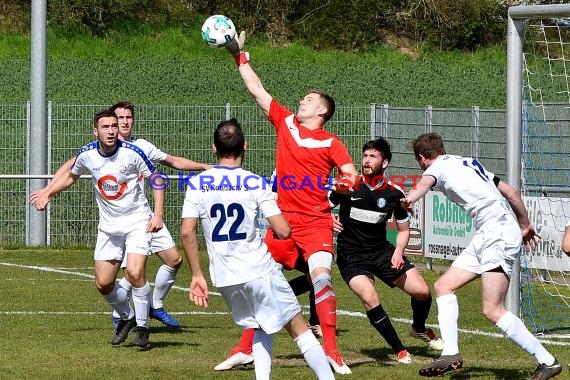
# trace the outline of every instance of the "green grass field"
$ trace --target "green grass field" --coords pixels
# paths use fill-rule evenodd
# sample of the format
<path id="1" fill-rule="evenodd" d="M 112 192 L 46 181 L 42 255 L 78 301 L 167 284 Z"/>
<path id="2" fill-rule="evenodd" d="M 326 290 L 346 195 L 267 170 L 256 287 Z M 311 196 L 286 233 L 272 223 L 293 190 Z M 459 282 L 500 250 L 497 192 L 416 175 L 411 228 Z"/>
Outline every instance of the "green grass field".
<path id="1" fill-rule="evenodd" d="M 165 304 L 166 308 L 182 322 L 182 331 L 172 331 L 153 320 L 151 324 L 151 348 L 147 351 L 140 351 L 130 344 L 131 337 L 122 346 L 114 347 L 109 344 L 112 333 L 109 308 L 94 286 L 92 252 L 88 250 L 35 249 L 31 250 L 0 250 L 0 324 L 1 328 L 0 351 L 0 378 L 87 379 L 131 378 L 142 379 L 252 379 L 254 374 L 251 366 L 221 373 L 213 371 L 213 366 L 223 359 L 238 339 L 240 331 L 233 323 L 226 306 L 213 287 L 209 309 L 199 309 L 188 301 L 186 288 L 189 282 L 189 271 L 185 262 Z M 382 284 L 377 285 L 384 305 L 403 341 L 414 357 L 411 365 L 397 364 L 392 352 L 369 324 L 358 301 L 339 277 L 335 267 L 333 276 L 338 302 L 338 344 L 352 370 L 354 379 L 399 379 L 420 378 L 417 372 L 420 366 L 432 360 L 437 355 L 421 342 L 407 336 L 407 330 L 411 319 L 409 301 L 400 290 L 390 290 Z M 485 321 L 480 313 L 480 283 L 476 281 L 458 292 L 460 307 L 460 348 L 465 361 L 464 370 L 446 377 L 454 379 L 522 379 L 530 377 L 535 367 L 534 360 L 499 334 L 498 330 Z M 273 379 L 304 379 L 313 377 L 287 333 L 281 332 L 274 339 Z M 566 367 L 560 378 L 567 378 L 570 359 L 569 342 L 549 339 L 546 346 Z M 159 263 L 158 257 L 151 257 L 148 270 L 152 281 Z M 440 273 L 424 271 L 425 279 L 432 285 Z M 435 301 L 429 321 L 438 334 Z M 301 303 L 307 306 L 307 297 L 300 296 Z"/>

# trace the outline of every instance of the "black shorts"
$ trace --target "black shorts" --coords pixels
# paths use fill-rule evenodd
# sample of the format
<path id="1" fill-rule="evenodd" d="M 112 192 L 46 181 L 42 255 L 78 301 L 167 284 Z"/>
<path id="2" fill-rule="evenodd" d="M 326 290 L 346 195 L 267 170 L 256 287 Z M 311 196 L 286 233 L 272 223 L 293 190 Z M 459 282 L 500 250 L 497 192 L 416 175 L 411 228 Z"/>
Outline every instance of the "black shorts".
<path id="1" fill-rule="evenodd" d="M 391 260 L 395 248 L 391 247 L 387 249 L 377 252 L 364 253 L 360 252 L 356 254 L 347 254 L 339 250 L 337 253 L 336 261 L 341 275 L 344 281 L 348 284 L 352 278 L 358 275 L 365 275 L 374 282 L 374 277 L 378 278 L 391 288 L 395 287 L 394 281 L 406 272 L 415 266 L 403 255 L 404 265 L 399 271 L 395 271 L 392 267 Z"/>

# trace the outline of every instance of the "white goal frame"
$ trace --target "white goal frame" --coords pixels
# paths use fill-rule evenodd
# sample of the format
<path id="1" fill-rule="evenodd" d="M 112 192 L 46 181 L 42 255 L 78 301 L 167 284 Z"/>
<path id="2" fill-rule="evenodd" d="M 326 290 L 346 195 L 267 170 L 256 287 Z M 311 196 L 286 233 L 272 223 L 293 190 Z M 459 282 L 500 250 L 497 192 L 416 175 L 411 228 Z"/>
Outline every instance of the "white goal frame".
<path id="1" fill-rule="evenodd" d="M 522 97 L 523 41 L 525 28 L 528 19 L 555 17 L 570 17 L 570 4 L 557 4 L 553 5 L 516 6 L 509 8 L 508 15 L 507 46 L 507 120 L 506 143 L 506 181 L 521 192 L 521 161 Z M 506 306 L 509 311 L 518 316 L 520 315 L 520 258 L 513 267 L 512 278 L 506 300 Z"/>

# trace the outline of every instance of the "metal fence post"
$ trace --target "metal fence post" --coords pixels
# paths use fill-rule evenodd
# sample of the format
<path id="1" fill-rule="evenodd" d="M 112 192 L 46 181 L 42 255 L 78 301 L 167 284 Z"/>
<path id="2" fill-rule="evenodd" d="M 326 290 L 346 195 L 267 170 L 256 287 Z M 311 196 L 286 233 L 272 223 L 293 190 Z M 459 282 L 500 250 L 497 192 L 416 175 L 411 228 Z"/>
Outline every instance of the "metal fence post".
<path id="1" fill-rule="evenodd" d="M 480 118 L 479 111 L 479 106 L 472 106 L 471 111 L 470 119 L 471 135 L 471 154 L 473 158 L 478 159 L 479 143 L 479 116 Z"/>
<path id="2" fill-rule="evenodd" d="M 425 112 L 424 119 L 424 128 L 426 133 L 431 133 L 433 130 L 433 107 L 431 106 L 426 106 L 425 109 L 424 114 Z"/>
<path id="3" fill-rule="evenodd" d="M 431 133 L 433 130 L 433 107 L 431 106 L 427 106 L 425 107 L 424 116 L 424 129 L 426 133 Z M 426 258 L 426 266 L 427 270 L 433 270 L 433 260 L 431 257 L 427 257 L 429 258 Z M 425 214 L 424 217 L 425 219 Z M 425 253 L 425 248 L 424 251 Z"/>
<path id="4" fill-rule="evenodd" d="M 230 103 L 226 103 L 225 106 L 225 119 L 228 120 L 231 118 L 231 107 Z"/>
<path id="5" fill-rule="evenodd" d="M 388 138 L 388 133 L 389 113 L 389 105 L 387 104 L 382 104 L 381 107 L 381 132 L 382 136 L 386 139 Z"/>
<path id="6" fill-rule="evenodd" d="M 28 150 L 29 155 L 27 168 L 28 174 L 46 174 L 47 170 L 46 159 L 46 140 L 47 74 L 47 40 L 46 36 L 47 22 L 47 0 L 42 0 L 32 1 L 31 16 L 30 97 L 30 104 L 28 116 L 29 128 L 28 145 L 33 148 Z M 46 214 L 29 207 L 29 225 L 27 229 L 26 244 L 33 246 L 43 245 L 47 244 L 46 229 Z M 46 184 L 46 179 L 30 179 L 28 193 L 43 188 Z"/>
<path id="7" fill-rule="evenodd" d="M 377 104 L 373 103 L 370 106 L 370 139 L 372 140 L 376 138 L 376 125 L 377 121 L 376 110 L 376 105 Z"/>

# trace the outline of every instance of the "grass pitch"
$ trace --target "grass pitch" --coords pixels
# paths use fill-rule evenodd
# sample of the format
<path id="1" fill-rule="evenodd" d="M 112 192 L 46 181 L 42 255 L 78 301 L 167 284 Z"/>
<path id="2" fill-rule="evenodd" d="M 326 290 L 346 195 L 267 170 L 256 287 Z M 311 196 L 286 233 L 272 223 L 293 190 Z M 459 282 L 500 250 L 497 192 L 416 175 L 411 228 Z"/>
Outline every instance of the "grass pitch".
<path id="1" fill-rule="evenodd" d="M 240 330 L 233 323 L 225 303 L 212 287 L 209 309 L 199 309 L 188 300 L 186 288 L 189 282 L 189 271 L 185 262 L 164 305 L 184 326 L 179 331 L 168 329 L 155 320 L 151 321 L 151 348 L 143 352 L 131 345 L 132 337 L 116 348 L 109 343 L 113 334 L 109 307 L 94 287 L 92 252 L 88 250 L 35 249 L 31 250 L 0 250 L 0 369 L 0 378 L 45 379 L 115 379 L 125 378 L 148 379 L 252 379 L 254 375 L 252 365 L 224 372 L 215 372 L 212 368 L 223 359 L 239 338 Z M 338 304 L 338 345 L 352 371 L 354 379 L 404 379 L 419 378 L 418 369 L 438 355 L 418 340 L 409 337 L 407 333 L 411 317 L 409 297 L 397 289 L 391 290 L 381 283 L 377 285 L 383 303 L 404 343 L 414 358 L 411 365 L 397 364 L 394 354 L 368 322 L 359 302 L 340 278 L 335 267 L 333 278 Z M 460 307 L 460 349 L 465 361 L 465 369 L 446 376 L 452 379 L 524 379 L 530 377 L 535 367 L 534 360 L 508 340 L 502 337 L 497 329 L 484 320 L 480 312 L 480 282 L 476 281 L 458 292 Z M 284 331 L 275 335 L 273 379 L 312 378 L 312 374 L 292 341 Z M 570 341 L 546 339 L 545 346 L 566 366 L 561 378 L 567 378 L 570 359 Z M 148 270 L 151 283 L 159 265 L 159 258 L 150 257 Z M 428 322 L 438 332 L 435 301 Z M 432 285 L 440 273 L 424 271 L 424 277 Z M 307 296 L 300 296 L 301 305 L 307 305 Z M 298 275 L 293 271 L 288 277 Z"/>

